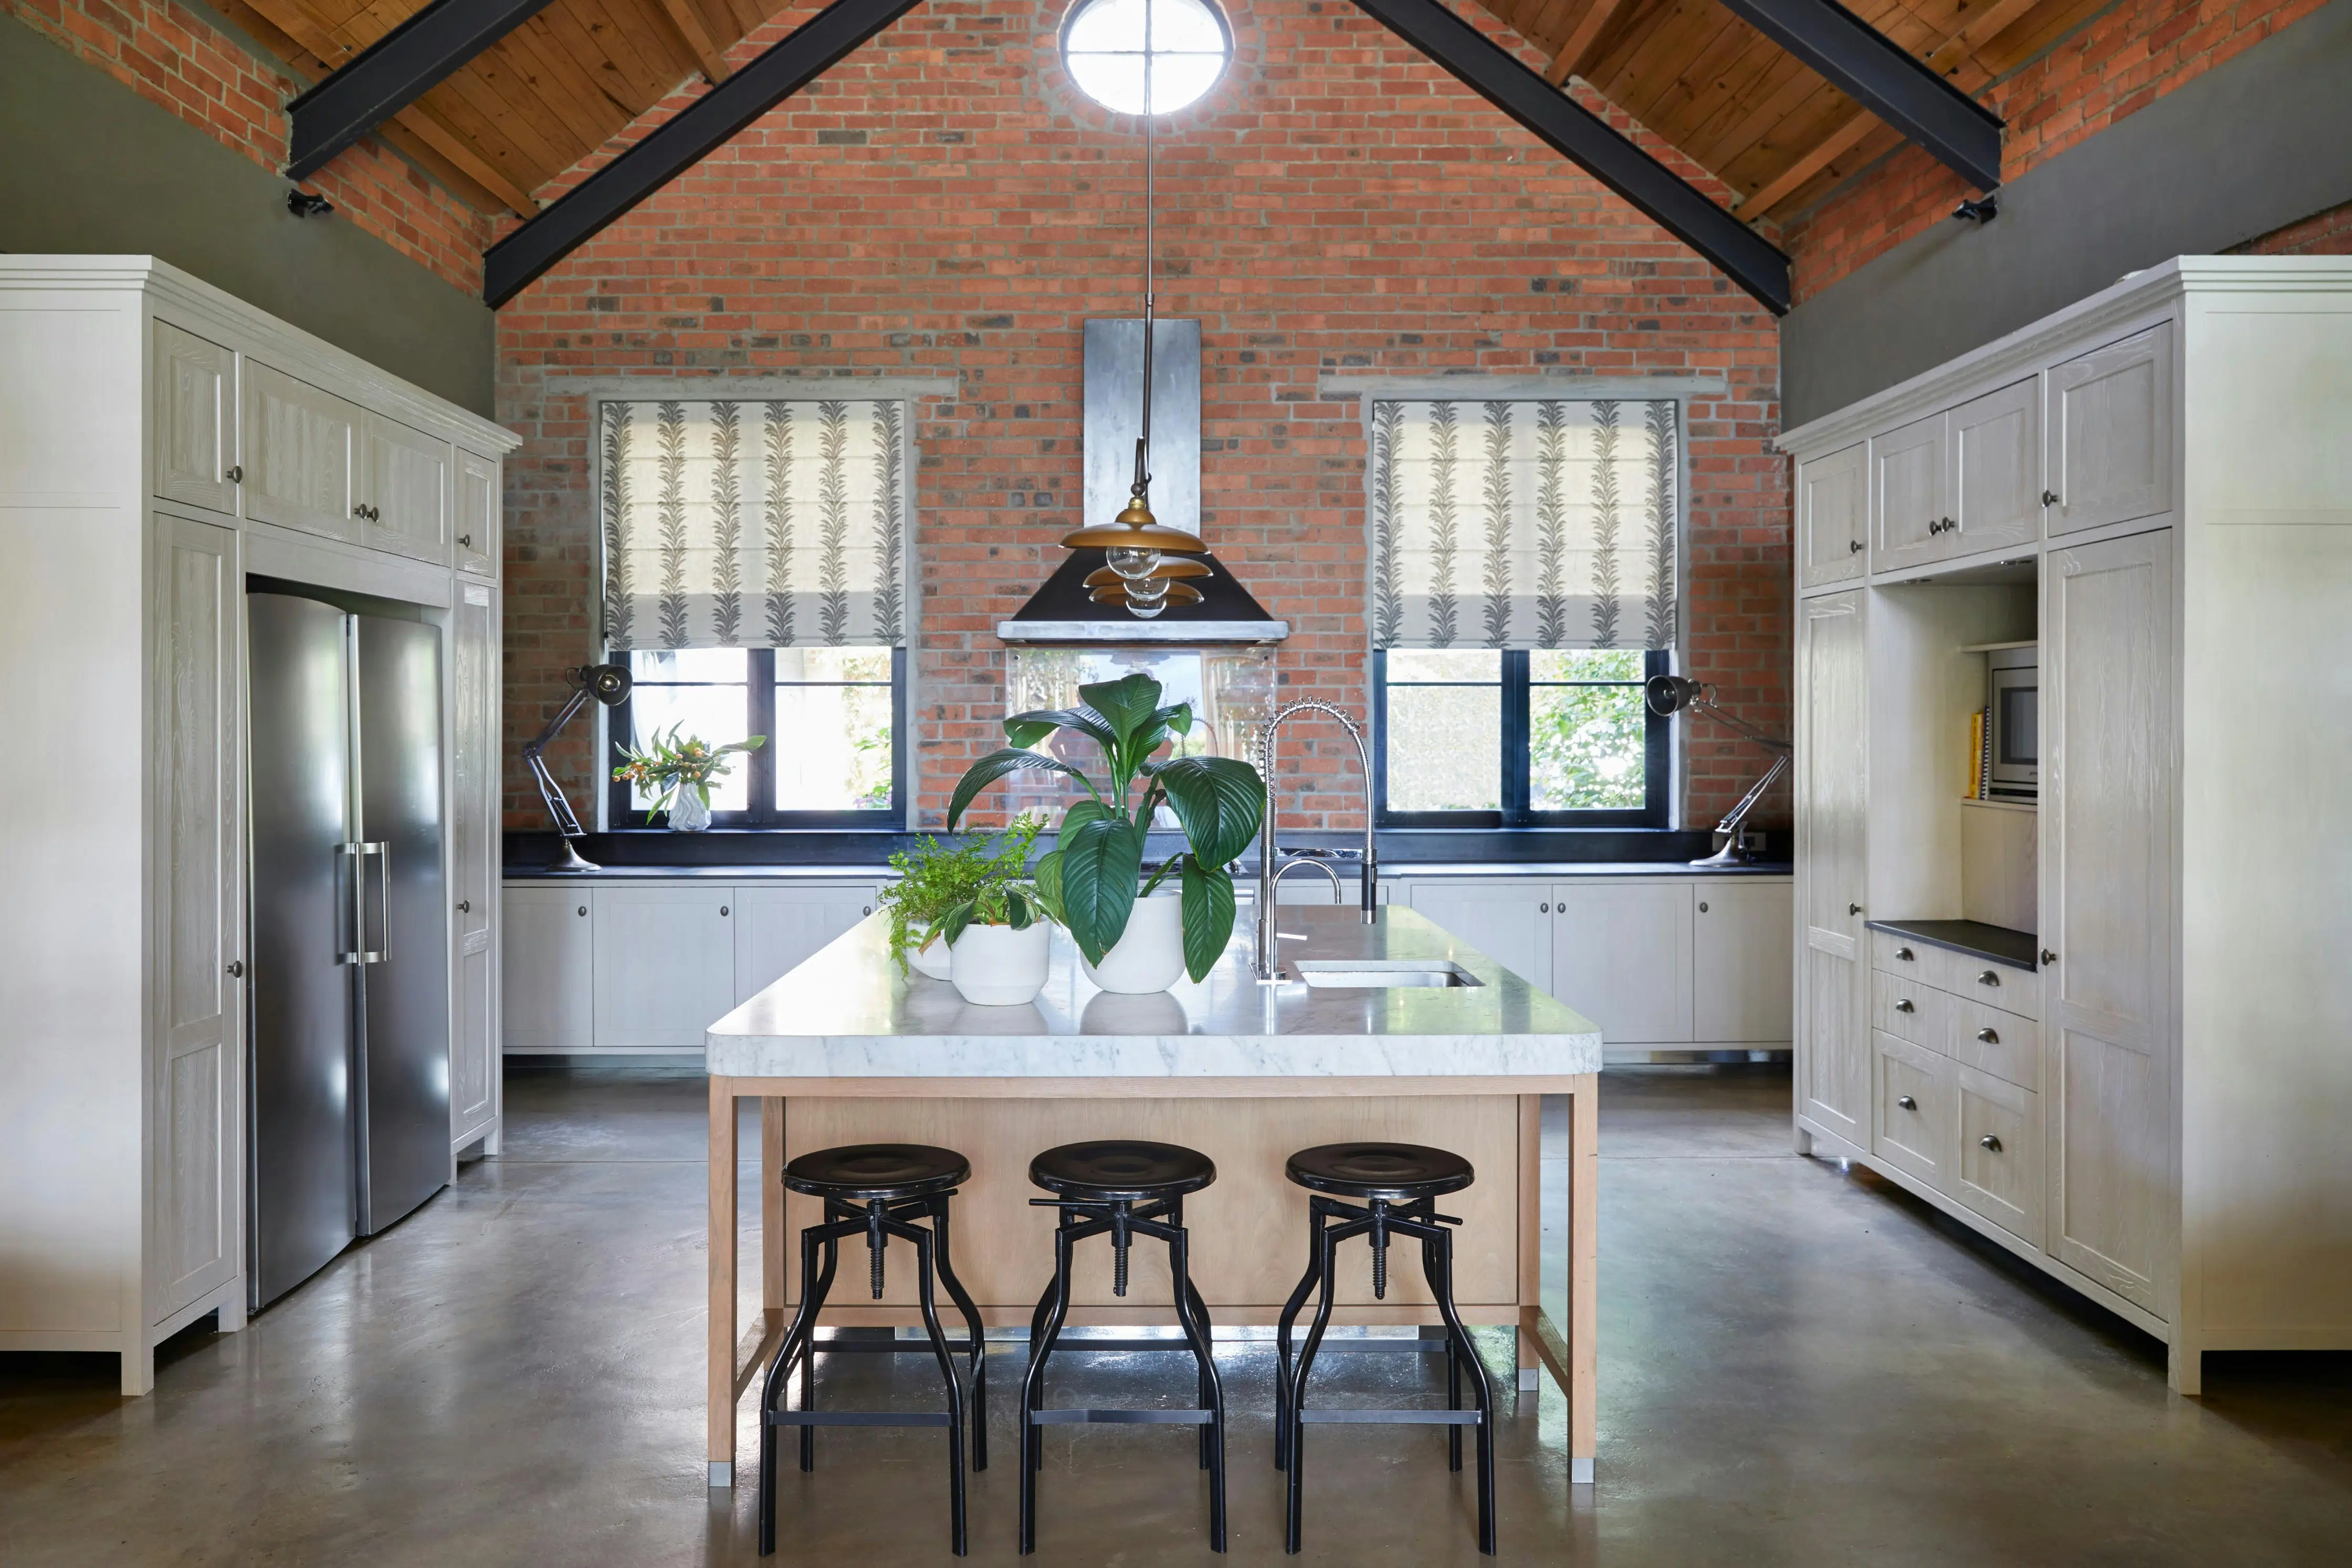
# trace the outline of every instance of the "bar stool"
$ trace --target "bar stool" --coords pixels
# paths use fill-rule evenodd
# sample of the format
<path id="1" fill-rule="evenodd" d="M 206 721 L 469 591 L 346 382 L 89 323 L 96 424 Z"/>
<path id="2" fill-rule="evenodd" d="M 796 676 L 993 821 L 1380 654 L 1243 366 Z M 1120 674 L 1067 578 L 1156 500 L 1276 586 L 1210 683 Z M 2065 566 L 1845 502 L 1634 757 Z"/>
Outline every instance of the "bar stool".
<path id="1" fill-rule="evenodd" d="M 1461 1427 L 1476 1427 L 1479 1550 L 1488 1556 L 1497 1552 L 1494 1501 L 1493 1393 L 1487 1375 L 1459 1318 L 1453 1295 L 1451 1227 L 1462 1220 L 1435 1212 L 1434 1198 L 1472 1186 L 1475 1174 L 1467 1161 L 1444 1150 L 1409 1145 L 1358 1143 L 1318 1146 L 1294 1154 L 1286 1164 L 1287 1179 L 1312 1191 L 1308 1268 L 1283 1310 L 1278 1328 L 1276 1469 L 1287 1469 L 1286 1551 L 1301 1551 L 1303 1499 L 1302 1454 L 1304 1426 L 1310 1423 L 1436 1424 L 1448 1427 L 1449 1469 L 1462 1468 Z M 1305 1387 L 1333 1309 L 1338 1244 L 1362 1235 L 1370 1239 L 1374 1297 L 1385 1300 L 1391 1235 L 1415 1238 L 1421 1244 L 1423 1268 L 1446 1330 L 1449 1409 L 1309 1409 Z M 1293 1370 L 1291 1343 L 1294 1324 L 1309 1294 L 1319 1291 L 1316 1315 Z M 1476 1408 L 1462 1410 L 1463 1371 L 1467 1365 Z M 1337 1201 L 1337 1197 L 1358 1199 L 1364 1207 Z"/>
<path id="2" fill-rule="evenodd" d="M 1216 1168 L 1205 1155 L 1180 1145 L 1112 1139 L 1059 1146 L 1034 1156 L 1029 1172 L 1033 1184 L 1056 1196 L 1030 1204 L 1057 1208 L 1055 1272 L 1033 1316 L 1030 1361 L 1024 1383 L 1019 1551 L 1024 1555 L 1035 1551 L 1035 1477 L 1043 1463 L 1042 1426 L 1064 1423 L 1193 1425 L 1200 1427 L 1199 1465 L 1209 1472 L 1211 1545 L 1218 1552 L 1225 1551 L 1224 1420 L 1221 1384 L 1211 1345 L 1211 1324 L 1205 1302 L 1190 1279 L 1182 1197 L 1213 1184 Z M 1185 1338 L 1181 1348 L 1156 1340 L 1087 1341 L 1087 1350 L 1145 1351 L 1189 1348 L 1197 1362 L 1199 1407 L 1187 1409 L 1045 1408 L 1045 1372 L 1064 1324 L 1072 1289 L 1072 1260 L 1076 1242 L 1108 1233 L 1114 1247 L 1114 1295 L 1128 1293 L 1129 1241 L 1138 1234 L 1163 1241 L 1169 1249 L 1175 1310 Z"/>
<path id="3" fill-rule="evenodd" d="M 800 1469 L 813 1471 L 815 1427 L 944 1427 L 948 1433 L 951 1548 L 957 1556 L 968 1554 L 963 1454 L 964 1395 L 934 1303 L 934 1278 L 945 1285 L 968 1327 L 969 1374 L 974 1404 L 973 1469 L 986 1469 L 985 1344 L 980 1316 L 971 1297 L 953 1272 L 950 1256 L 950 1198 L 970 1176 L 969 1161 L 953 1151 L 922 1145 L 864 1145 L 814 1151 L 790 1161 L 782 1178 L 787 1189 L 822 1199 L 824 1221 L 801 1232 L 802 1301 L 764 1382 L 761 1398 L 759 1553 L 774 1551 L 776 1500 L 776 1427 L 800 1428 Z M 935 1355 L 946 1388 L 945 1412 L 815 1411 L 814 1329 L 835 1275 L 839 1242 L 863 1235 L 868 1248 L 871 1295 L 878 1301 L 885 1291 L 885 1249 L 890 1237 L 913 1243 L 916 1249 L 919 1306 L 929 1342 L 905 1347 Z M 795 1366 L 801 1375 L 801 1408 L 783 1408 L 783 1396 Z"/>

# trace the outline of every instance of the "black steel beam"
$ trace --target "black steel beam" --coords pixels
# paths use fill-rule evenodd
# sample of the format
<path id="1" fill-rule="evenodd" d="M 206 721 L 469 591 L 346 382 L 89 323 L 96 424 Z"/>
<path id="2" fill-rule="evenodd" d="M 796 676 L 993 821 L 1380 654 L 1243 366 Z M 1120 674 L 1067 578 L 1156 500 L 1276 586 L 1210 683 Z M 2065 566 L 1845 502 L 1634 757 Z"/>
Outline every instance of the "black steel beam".
<path id="1" fill-rule="evenodd" d="M 395 115 L 480 52 L 549 4 L 549 0 L 435 0 L 341 68 L 308 89 L 289 104 L 290 158 L 285 172 L 297 182 L 314 172 L 373 129 Z"/>
<path id="2" fill-rule="evenodd" d="M 1721 0 L 1727 7 L 1980 190 L 1992 190 L 2001 183 L 2001 119 L 1834 0 Z"/>
<path id="3" fill-rule="evenodd" d="M 1785 255 L 1675 172 L 1480 33 L 1439 0 L 1354 0 L 1359 6 L 1696 251 L 1776 314 L 1786 314 L 1790 305 L 1790 260 Z"/>
<path id="4" fill-rule="evenodd" d="M 485 256 L 485 298 L 494 308 L 503 304 L 572 251 L 909 11 L 920 0 L 835 0 L 825 10 L 726 78 L 491 248 Z"/>

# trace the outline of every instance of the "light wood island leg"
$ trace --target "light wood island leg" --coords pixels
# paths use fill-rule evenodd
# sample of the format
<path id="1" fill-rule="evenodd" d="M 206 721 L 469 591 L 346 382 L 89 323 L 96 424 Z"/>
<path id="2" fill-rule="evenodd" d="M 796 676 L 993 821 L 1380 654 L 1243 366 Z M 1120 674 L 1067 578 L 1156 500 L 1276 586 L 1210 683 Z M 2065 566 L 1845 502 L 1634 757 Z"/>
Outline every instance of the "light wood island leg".
<path id="1" fill-rule="evenodd" d="M 1520 1325 L 1516 1333 L 1518 1391 L 1524 1394 L 1539 1391 L 1542 1370 L 1538 1323 L 1541 1309 L 1541 1095 L 1518 1095 L 1517 1182 L 1517 1300 L 1520 1310 Z"/>
<path id="2" fill-rule="evenodd" d="M 708 1259 L 707 1422 L 708 1486 L 732 1487 L 735 1452 L 735 1404 L 738 1139 L 733 1080 L 714 1075 L 709 1081 L 709 1228 Z"/>
<path id="3" fill-rule="evenodd" d="M 781 1178 L 784 1159 L 784 1123 L 786 1102 L 780 1096 L 763 1096 L 761 1100 L 761 1199 L 763 1330 L 768 1336 L 781 1333 L 786 1299 L 784 1197 Z"/>
<path id="4" fill-rule="evenodd" d="M 1598 1073 L 1580 1076 L 1571 1099 L 1571 1148 L 1568 1179 L 1570 1227 L 1567 1291 L 1570 1323 L 1564 1326 L 1569 1347 L 1569 1443 L 1571 1483 L 1589 1483 L 1594 1479 L 1597 1444 Z"/>

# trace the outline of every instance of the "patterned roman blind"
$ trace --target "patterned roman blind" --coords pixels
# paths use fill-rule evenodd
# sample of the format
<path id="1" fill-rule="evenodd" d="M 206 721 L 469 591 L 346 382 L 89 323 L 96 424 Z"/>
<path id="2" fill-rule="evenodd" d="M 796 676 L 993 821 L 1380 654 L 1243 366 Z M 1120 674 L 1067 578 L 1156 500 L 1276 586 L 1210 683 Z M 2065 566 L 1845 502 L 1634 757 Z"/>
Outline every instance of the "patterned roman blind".
<path id="1" fill-rule="evenodd" d="M 1372 412 L 1370 510 L 1373 643 L 1381 648 L 1672 648 L 1677 632 L 1678 405 L 1671 400 L 1376 402 Z"/>
<path id="2" fill-rule="evenodd" d="M 604 559 L 604 610 L 606 642 L 614 650 L 904 643 L 908 517 L 906 410 L 896 400 L 606 402 L 601 405 L 601 496 Z"/>

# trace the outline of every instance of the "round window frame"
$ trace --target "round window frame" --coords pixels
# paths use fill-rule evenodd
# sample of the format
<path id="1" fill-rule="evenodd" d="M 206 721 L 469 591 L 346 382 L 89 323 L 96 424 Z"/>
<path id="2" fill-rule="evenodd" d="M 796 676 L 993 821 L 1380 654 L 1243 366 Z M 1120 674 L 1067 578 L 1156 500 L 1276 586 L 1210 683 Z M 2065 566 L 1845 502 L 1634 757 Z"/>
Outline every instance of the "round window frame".
<path id="1" fill-rule="evenodd" d="M 1162 120 L 1197 109 L 1224 85 L 1238 63 L 1238 42 L 1233 22 L 1217 0 L 1197 0 L 1216 23 L 1223 42 L 1223 62 L 1216 77 L 1201 95 L 1180 108 L 1152 111 L 1118 109 L 1097 98 L 1089 92 L 1070 65 L 1070 35 L 1080 14 L 1104 0 L 1072 0 L 1056 30 L 1055 67 L 1079 99 L 1097 112 L 1131 119 Z M 1150 54 L 1147 50 L 1146 74 L 1148 79 Z"/>

